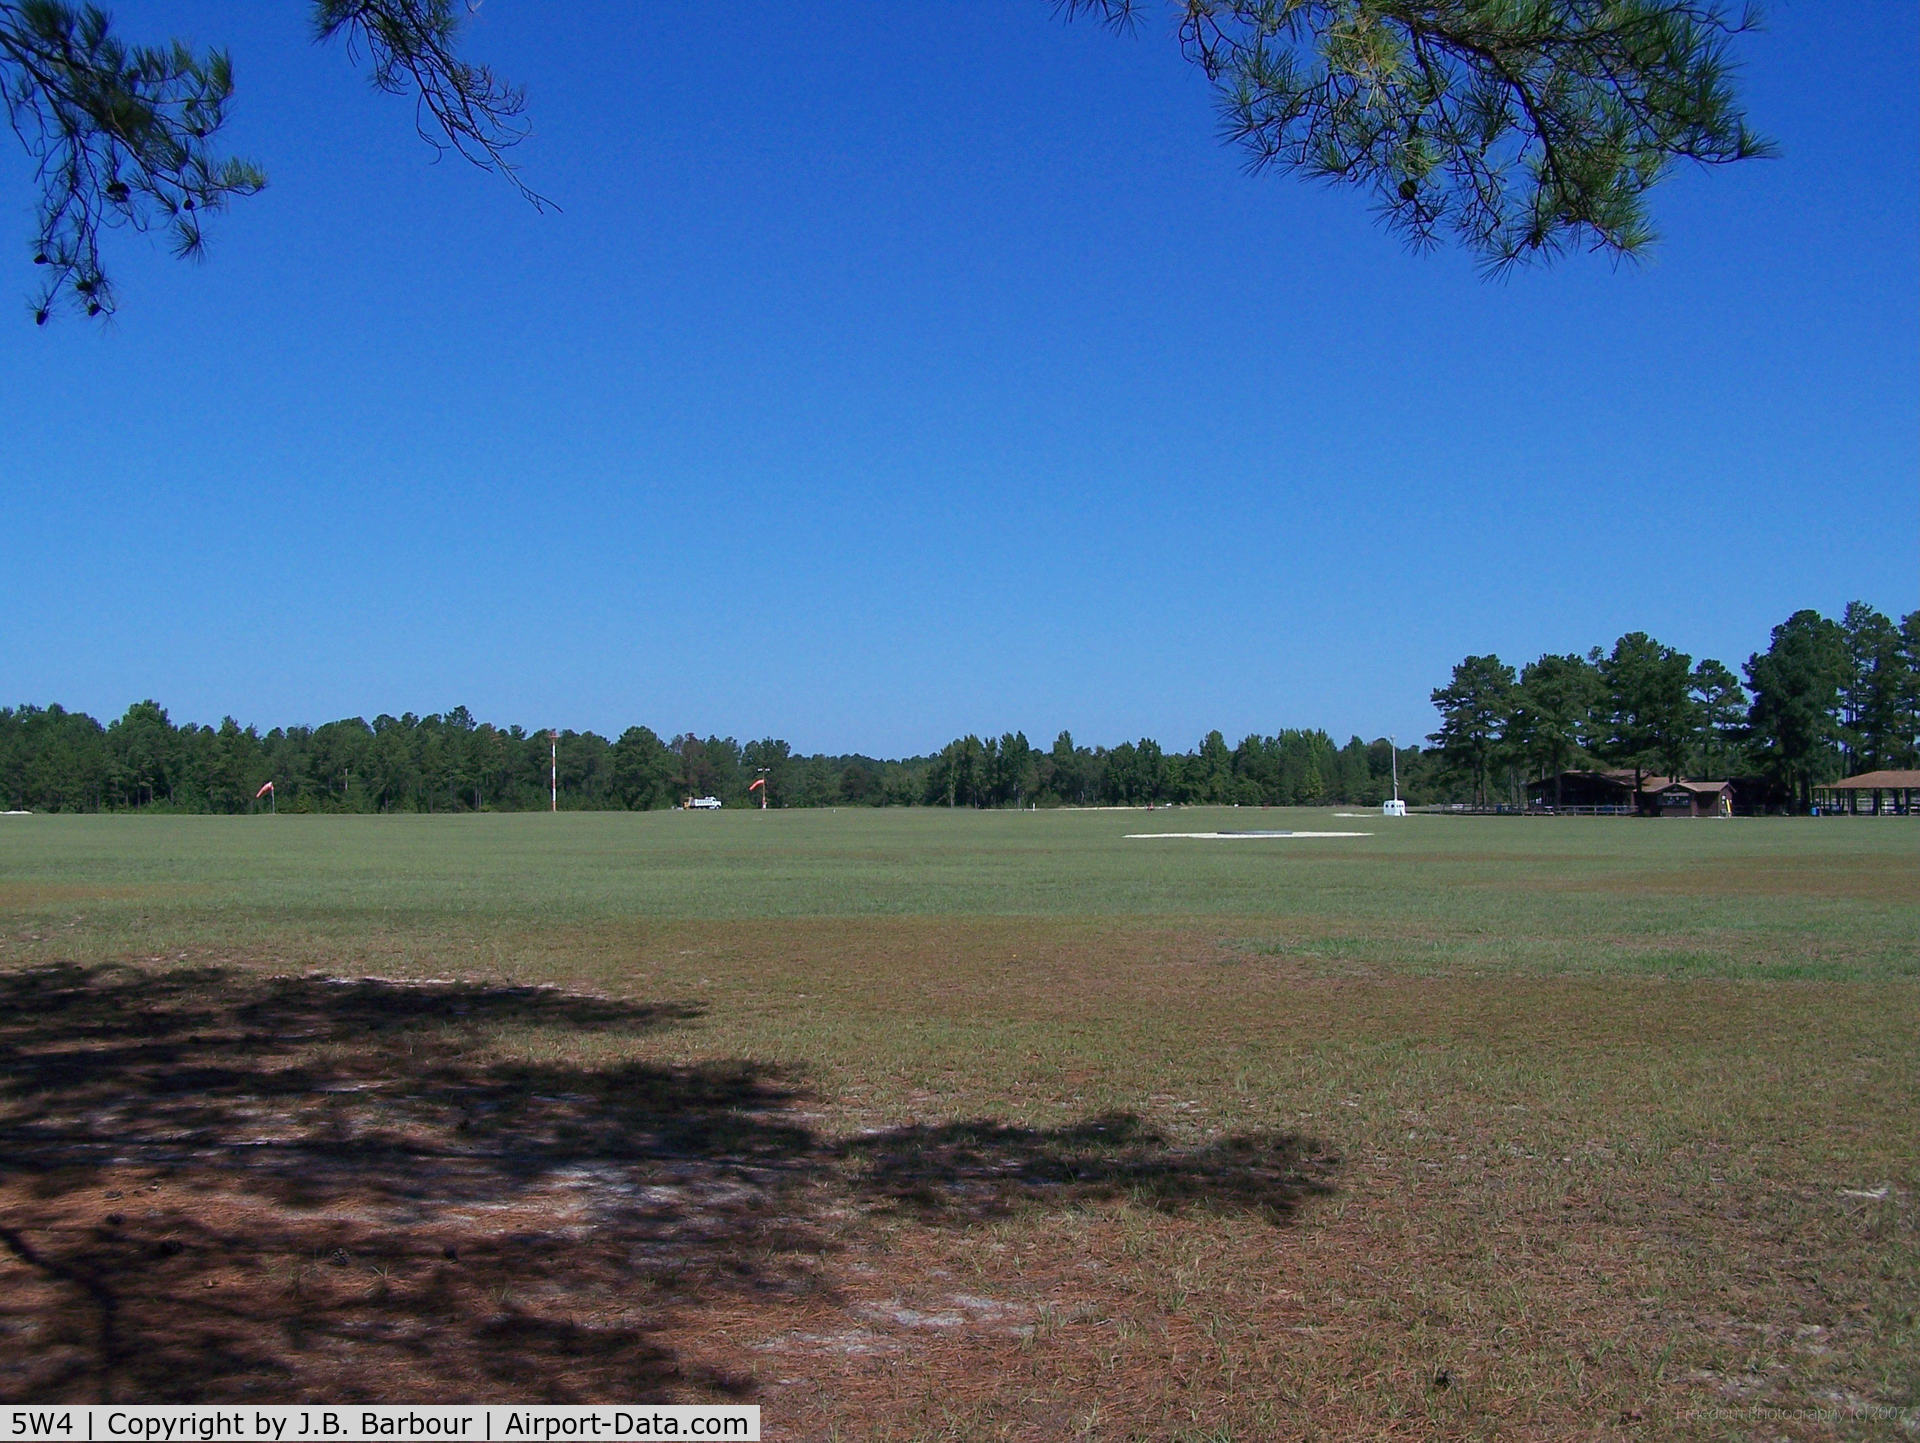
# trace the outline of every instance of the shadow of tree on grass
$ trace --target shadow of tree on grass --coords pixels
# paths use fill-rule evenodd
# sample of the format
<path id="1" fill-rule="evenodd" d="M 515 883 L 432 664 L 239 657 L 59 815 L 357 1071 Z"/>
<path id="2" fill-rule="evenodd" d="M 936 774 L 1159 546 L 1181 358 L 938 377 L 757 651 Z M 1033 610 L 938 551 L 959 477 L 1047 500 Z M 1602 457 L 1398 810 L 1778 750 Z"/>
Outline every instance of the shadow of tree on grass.
<path id="1" fill-rule="evenodd" d="M 697 1004 L 621 1002 L 535 987 L 257 976 L 216 967 L 170 971 L 64 966 L 0 974 L 0 1398 L 10 1401 L 716 1400 L 752 1392 L 727 1328 L 779 1305 L 833 1300 L 824 1263 L 861 1211 L 890 1210 L 945 1224 L 1125 1195 L 1159 1206 L 1249 1210 L 1281 1223 L 1335 1166 L 1294 1137 L 1233 1138 L 1185 1148 L 1124 1113 L 1048 1131 L 980 1121 L 907 1127 L 836 1141 L 804 1124 L 794 1080 L 758 1063 L 588 1063 L 595 1033 L 620 1040 L 700 1020 Z M 502 1027 L 538 1042 L 538 1061 L 501 1060 L 492 1040 Z"/>
<path id="2" fill-rule="evenodd" d="M 942 1124 L 916 1124 L 858 1138 L 841 1145 L 839 1152 L 860 1166 L 865 1191 L 927 1221 L 970 1221 L 1004 1214 L 1022 1206 L 1081 1204 L 1123 1198 L 1168 1212 L 1187 1208 L 1258 1213 L 1277 1225 L 1291 1217 L 1303 1198 L 1330 1190 L 1323 1176 L 1336 1160 L 1318 1153 L 1302 1139 L 1235 1135 L 1200 1145 L 1181 1146 L 1132 1113 L 1115 1112 L 1056 1129 L 1032 1129 L 974 1120 Z"/>

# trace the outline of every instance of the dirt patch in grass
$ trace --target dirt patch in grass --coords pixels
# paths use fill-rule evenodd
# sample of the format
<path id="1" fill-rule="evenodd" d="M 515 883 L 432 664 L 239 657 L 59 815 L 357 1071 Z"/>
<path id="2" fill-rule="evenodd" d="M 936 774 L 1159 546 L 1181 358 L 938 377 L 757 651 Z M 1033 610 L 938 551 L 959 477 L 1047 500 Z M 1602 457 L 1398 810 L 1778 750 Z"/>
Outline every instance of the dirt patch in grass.
<path id="1" fill-rule="evenodd" d="M 396 957 L 389 981 L 285 974 L 273 959 L 0 971 L 0 1398 L 749 1400 L 763 1404 L 769 1436 L 800 1438 L 1846 1438 L 1893 1434 L 1916 1415 L 1920 1247 L 1911 1120 L 1920 1110 L 1914 984 L 1691 980 L 1613 975 L 1326 973 L 1323 957 L 1248 956 L 1221 920 L 865 918 L 595 924 L 504 947 L 494 981 L 433 980 L 444 959 Z"/>
<path id="2" fill-rule="evenodd" d="M 639 1040 L 699 1016 L 689 1004 L 639 1004 L 542 988 L 66 967 L 7 974 L 0 1002 L 0 1040 L 10 1058 L 0 1105 L 0 1394 L 13 1400 L 718 1399 L 757 1395 L 768 1333 L 921 1327 L 936 1316 L 845 1289 L 837 1271 L 896 1217 L 939 1228 L 1126 1201 L 1155 1212 L 1257 1215 L 1270 1228 L 1331 1187 L 1338 1163 L 1295 1136 L 1238 1134 L 1210 1143 L 1180 1142 L 1135 1116 L 1114 1114 L 1055 1129 L 977 1121 L 831 1137 L 806 1119 L 804 1087 L 757 1063 L 537 1065 L 489 1050 L 487 1028 L 532 1026 Z M 959 1315 L 1016 1330 L 1021 1307 L 975 1298 Z"/>

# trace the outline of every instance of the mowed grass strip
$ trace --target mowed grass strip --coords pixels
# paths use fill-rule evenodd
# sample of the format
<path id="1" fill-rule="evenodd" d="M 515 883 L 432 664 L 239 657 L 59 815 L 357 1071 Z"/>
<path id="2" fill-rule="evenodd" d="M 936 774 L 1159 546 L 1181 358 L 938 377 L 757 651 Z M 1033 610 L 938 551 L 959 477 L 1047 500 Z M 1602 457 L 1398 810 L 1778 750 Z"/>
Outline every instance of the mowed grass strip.
<path id="1" fill-rule="evenodd" d="M 8 1397 L 159 1386 L 127 1360 L 128 1337 L 199 1339 L 233 1366 L 178 1373 L 211 1396 L 436 1396 L 755 1396 L 782 1437 L 1206 1438 L 1456 1436 L 1843 1437 L 1897 1434 L 1915 1415 L 1920 1246 L 1916 1239 L 1916 838 L 1905 822 L 1713 823 L 1424 819 L 1341 843 L 1126 841 L 1146 814 L 1142 813 L 386 819 L 40 819 L 0 836 L 0 920 L 13 1009 L 3 1220 L 28 1253 L 1 1254 Z M 461 979 L 456 989 L 300 981 L 305 973 Z M 1253 814 L 1253 826 L 1362 828 L 1321 814 Z M 1182 814 L 1166 831 L 1249 824 L 1248 813 Z M 115 1297 L 120 1339 L 102 1339 L 100 1288 Z"/>
<path id="2" fill-rule="evenodd" d="M 269 947 L 282 955 L 405 957 L 482 966 L 557 942 L 556 931 L 609 922 L 879 917 L 1248 918 L 1232 935 L 1255 948 L 1348 944 L 1396 969 L 1425 965 L 1615 970 L 1623 950 L 1641 954 L 1642 970 L 1698 971 L 1691 958 L 1845 979 L 1920 975 L 1920 934 L 1912 907 L 1920 833 L 1907 819 L 1746 820 L 1665 826 L 1625 819 L 1348 818 L 1279 809 L 1187 809 L 1157 812 L 946 813 L 940 810 L 357 817 L 31 817 L 0 823 L 0 956 L 119 956 L 207 948 Z M 1129 831 L 1253 828 L 1372 831 L 1371 836 L 1325 841 L 1129 840 Z"/>

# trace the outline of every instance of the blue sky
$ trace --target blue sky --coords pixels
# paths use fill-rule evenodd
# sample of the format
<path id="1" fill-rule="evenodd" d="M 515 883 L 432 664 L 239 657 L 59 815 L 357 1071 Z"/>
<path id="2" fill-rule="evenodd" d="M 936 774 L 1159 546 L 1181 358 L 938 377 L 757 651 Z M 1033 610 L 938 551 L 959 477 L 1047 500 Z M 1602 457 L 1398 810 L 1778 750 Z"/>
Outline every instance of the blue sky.
<path id="1" fill-rule="evenodd" d="M 1897 616 L 1920 604 L 1920 22 L 1913 4 L 1781 5 L 1739 49 L 1750 118 L 1784 147 L 1779 160 L 1675 176 L 1654 201 L 1663 241 L 1642 266 L 1581 257 L 1488 284 L 1462 253 L 1411 254 L 1373 222 L 1363 196 L 1245 171 L 1216 138 L 1207 90 L 1156 23 L 1131 39 L 1055 20 L 1045 0 L 926 7 L 705 5 L 486 1 L 469 48 L 527 86 L 537 133 L 520 151 L 526 179 L 563 208 L 538 215 L 501 182 L 432 155 L 412 133 L 411 110 L 305 39 L 305 5 L 115 4 L 124 31 L 229 46 L 240 83 L 231 147 L 268 167 L 271 188 L 220 219 L 203 266 L 126 236 L 110 252 L 123 307 L 113 326 L 28 320 L 30 188 L 25 158 L 0 145 L 0 259 L 0 384 L 7 398 L 0 462 L 0 702 L 62 703 L 108 719 L 148 695 L 182 720 L 287 723 L 466 705 L 483 718 L 526 725 L 786 736 L 801 751 L 927 752 L 963 731 L 1191 746 L 1208 730 L 1421 736 L 1435 724 L 1427 696 L 1464 654 L 1579 650 L 1635 629 L 1738 666 L 1791 611 L 1864 599 Z"/>

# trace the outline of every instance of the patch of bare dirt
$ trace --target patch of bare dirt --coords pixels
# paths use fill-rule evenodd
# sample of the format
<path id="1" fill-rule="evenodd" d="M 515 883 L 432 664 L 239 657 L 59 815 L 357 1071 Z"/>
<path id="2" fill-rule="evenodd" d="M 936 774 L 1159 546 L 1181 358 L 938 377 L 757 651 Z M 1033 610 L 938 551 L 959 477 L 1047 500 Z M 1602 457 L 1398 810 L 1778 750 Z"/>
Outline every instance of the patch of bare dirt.
<path id="1" fill-rule="evenodd" d="M 1337 1164 L 1297 1138 L 1236 1136 L 1183 1145 L 1125 1113 L 1040 1129 L 980 1120 L 829 1137 L 814 1128 L 798 1081 L 759 1064 L 531 1063 L 489 1056 L 475 1028 L 526 1023 L 573 1034 L 637 1037 L 691 1020 L 693 1006 L 622 1002 L 541 988 L 65 966 L 0 974 L 0 1399 L 15 1401 L 423 1400 L 676 1401 L 748 1399 L 938 1346 L 998 1350 L 1023 1347 L 1046 1318 L 1044 1297 L 873 1269 L 892 1229 L 954 1236 L 1004 1219 L 1115 1205 L 1246 1217 L 1269 1229 L 1327 1187 Z"/>

